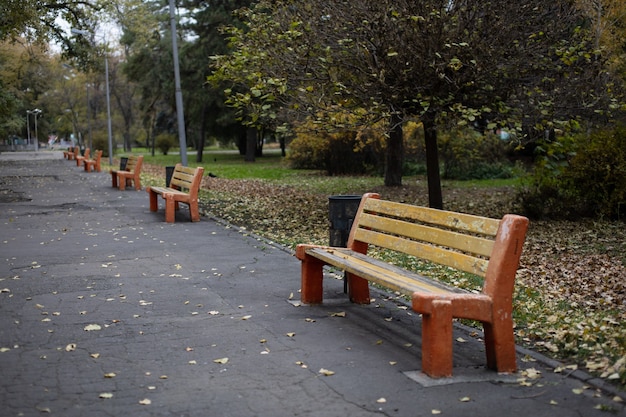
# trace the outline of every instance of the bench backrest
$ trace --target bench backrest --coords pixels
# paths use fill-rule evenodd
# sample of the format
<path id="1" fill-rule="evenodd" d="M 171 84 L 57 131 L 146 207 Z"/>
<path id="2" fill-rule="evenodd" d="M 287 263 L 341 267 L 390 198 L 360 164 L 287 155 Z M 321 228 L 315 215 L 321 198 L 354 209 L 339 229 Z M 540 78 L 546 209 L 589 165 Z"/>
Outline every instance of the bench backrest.
<path id="1" fill-rule="evenodd" d="M 127 163 L 125 169 L 126 171 L 138 173 L 141 171 L 141 168 L 143 160 L 143 155 L 135 156 L 137 155 L 129 155 L 128 158 Z"/>
<path id="2" fill-rule="evenodd" d="M 374 193 L 363 196 L 353 224 L 348 242 L 348 248 L 366 254 L 369 244 L 400 252 L 422 259 L 480 276 L 485 278 L 483 292 L 492 296 L 506 296 L 509 300 L 513 291 L 515 273 L 517 269 L 528 224 L 527 218 L 515 215 L 507 215 L 500 220 L 382 200 Z"/>
<path id="3" fill-rule="evenodd" d="M 100 161 L 101 157 L 103 153 L 103 151 L 101 150 L 97 150 L 96 153 L 94 160 L 96 161 Z"/>
<path id="4" fill-rule="evenodd" d="M 197 168 L 186 167 L 179 163 L 175 166 L 170 183 L 170 187 L 183 191 L 187 191 L 192 198 L 197 196 L 204 170 L 204 167 L 195 167 Z"/>

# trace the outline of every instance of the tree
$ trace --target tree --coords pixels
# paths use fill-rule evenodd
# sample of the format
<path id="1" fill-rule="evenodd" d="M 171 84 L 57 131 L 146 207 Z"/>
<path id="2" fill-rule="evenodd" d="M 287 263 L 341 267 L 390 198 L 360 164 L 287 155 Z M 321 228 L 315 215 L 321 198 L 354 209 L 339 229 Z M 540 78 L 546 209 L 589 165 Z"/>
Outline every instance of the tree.
<path id="1" fill-rule="evenodd" d="M 246 29 L 232 28 L 228 31 L 234 54 L 215 58 L 219 77 L 234 84 L 227 92 L 232 103 L 245 111 L 251 124 L 261 117 L 281 114 L 291 122 L 310 117 L 320 126 L 337 129 L 338 115 L 347 111 L 361 115 L 357 123 L 369 125 L 386 119 L 388 132 L 385 185 L 401 185 L 402 153 L 402 125 L 409 117 L 416 116 L 423 122 L 426 142 L 430 206 L 443 208 L 437 150 L 437 127 L 446 122 L 465 124 L 487 121 L 489 128 L 501 122 L 521 131 L 522 125 L 543 126 L 565 123 L 574 117 L 589 118 L 599 110 L 609 113 L 608 90 L 614 87 L 609 75 L 603 70 L 603 57 L 596 52 L 585 25 L 587 21 L 570 0 L 542 1 L 489 0 L 478 2 L 462 0 L 396 0 L 312 1 L 305 4 L 294 0 L 270 1 L 262 0 L 254 8 L 241 11 L 246 23 Z"/>
<path id="2" fill-rule="evenodd" d="M 99 0 L 81 0 L 68 2 L 64 0 L 4 0 L 0 5 L 0 41 L 24 38 L 31 42 L 43 44 L 49 41 L 55 41 L 62 49 L 66 56 L 77 56 L 80 52 L 74 48 L 75 44 L 63 26 L 64 23 L 72 27 L 89 28 L 93 21 L 93 14 L 99 11 L 102 7 Z"/>

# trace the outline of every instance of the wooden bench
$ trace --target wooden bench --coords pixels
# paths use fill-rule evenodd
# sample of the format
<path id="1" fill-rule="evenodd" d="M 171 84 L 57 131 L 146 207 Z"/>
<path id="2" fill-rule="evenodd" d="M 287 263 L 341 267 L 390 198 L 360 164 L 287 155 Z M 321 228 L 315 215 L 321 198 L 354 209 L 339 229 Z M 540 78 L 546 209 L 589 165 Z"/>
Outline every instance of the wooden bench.
<path id="1" fill-rule="evenodd" d="M 85 171 L 90 172 L 95 170 L 97 172 L 101 172 L 101 159 L 103 151 L 101 150 L 97 150 L 95 159 L 84 159 L 83 162 Z"/>
<path id="2" fill-rule="evenodd" d="M 64 151 L 63 152 L 64 159 L 68 159 L 69 160 L 73 159 L 74 155 L 74 147 L 68 147 L 68 149 Z"/>
<path id="3" fill-rule="evenodd" d="M 150 199 L 150 210 L 154 212 L 158 210 L 158 203 L 157 196 L 160 194 L 166 203 L 165 208 L 165 218 L 166 222 L 171 223 L 175 222 L 175 211 L 179 209 L 179 203 L 184 203 L 189 206 L 191 222 L 195 222 L 200 220 L 198 205 L 198 194 L 204 170 L 203 167 L 192 168 L 182 166 L 182 164 L 177 164 L 173 172 L 169 187 L 154 187 L 150 186 L 146 188 Z"/>
<path id="4" fill-rule="evenodd" d="M 141 187 L 141 183 L 140 176 L 143 159 L 143 155 L 135 156 L 137 155 L 129 155 L 125 170 L 110 170 L 112 178 L 112 186 L 124 191 L 127 185 L 134 185 L 135 190 L 139 190 Z"/>
<path id="5" fill-rule="evenodd" d="M 504 373 L 511 373 L 517 370 L 512 314 L 512 300 L 515 278 L 528 224 L 528 218 L 507 214 L 500 220 L 380 200 L 378 194 L 364 194 L 351 229 L 346 249 L 303 244 L 297 246 L 296 255 L 301 261 L 301 301 L 306 304 L 322 303 L 323 296 L 323 265 L 331 265 L 346 271 L 348 293 L 352 302 L 366 304 L 370 302 L 368 280 L 411 297 L 413 311 L 422 314 L 422 372 L 434 378 L 452 376 L 453 318 L 461 318 L 479 321 L 483 324 L 488 368 Z M 366 255 L 369 245 L 405 254 L 482 277 L 483 287 L 481 293 L 471 293 L 409 271 Z"/>
<path id="6" fill-rule="evenodd" d="M 80 155 L 80 153 L 78 153 L 76 154 L 74 159 L 76 160 L 76 166 L 80 166 L 85 159 L 89 159 L 90 157 L 90 148 L 86 148 L 84 154 L 85 155 Z"/>

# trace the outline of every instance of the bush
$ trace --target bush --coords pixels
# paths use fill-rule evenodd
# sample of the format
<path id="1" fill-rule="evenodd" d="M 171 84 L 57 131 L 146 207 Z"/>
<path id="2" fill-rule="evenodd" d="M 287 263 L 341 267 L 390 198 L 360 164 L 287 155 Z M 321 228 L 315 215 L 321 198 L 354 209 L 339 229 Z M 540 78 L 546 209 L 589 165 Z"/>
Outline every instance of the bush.
<path id="1" fill-rule="evenodd" d="M 546 144 L 538 148 L 539 153 L 533 174 L 527 179 L 519 194 L 520 201 L 525 212 L 532 217 L 567 218 L 590 217 L 616 219 L 619 215 L 620 206 L 626 202 L 626 127 L 619 126 L 612 129 L 597 131 L 587 135 L 557 138 L 554 142 Z"/>
<path id="2" fill-rule="evenodd" d="M 309 130 L 306 126 L 297 133 L 296 137 L 290 144 L 287 159 L 293 168 L 300 169 L 323 169 L 330 175 L 360 174 L 371 173 L 380 165 L 381 155 L 378 139 L 371 131 L 358 132 L 349 130 L 333 133 Z"/>
<path id="3" fill-rule="evenodd" d="M 438 140 L 439 150 L 443 168 L 442 177 L 446 179 L 464 180 L 477 179 L 488 179 L 509 178 L 514 175 L 513 167 L 506 157 L 509 144 L 493 134 L 481 134 L 471 129 L 463 129 L 439 134 Z"/>
<path id="4" fill-rule="evenodd" d="M 176 140 L 175 135 L 166 133 L 160 133 L 155 139 L 155 146 L 161 151 L 163 155 L 167 155 L 170 149 L 176 145 Z"/>
<path id="5" fill-rule="evenodd" d="M 91 150 L 92 154 L 95 154 L 95 150 L 103 150 L 102 158 L 109 158 L 108 133 L 99 131 L 97 131 L 92 133 L 92 148 Z M 113 150 L 115 150 L 115 144 L 113 141 Z"/>

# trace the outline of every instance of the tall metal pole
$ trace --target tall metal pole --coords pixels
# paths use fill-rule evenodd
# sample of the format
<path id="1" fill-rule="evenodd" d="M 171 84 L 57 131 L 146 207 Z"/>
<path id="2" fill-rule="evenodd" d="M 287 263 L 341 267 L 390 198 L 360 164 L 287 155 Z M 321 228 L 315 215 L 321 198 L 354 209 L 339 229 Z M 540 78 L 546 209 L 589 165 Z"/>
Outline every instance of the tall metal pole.
<path id="1" fill-rule="evenodd" d="M 31 113 L 31 111 L 29 110 L 27 110 L 27 144 L 30 145 L 30 139 L 31 141 L 30 132 L 29 116 Z"/>
<path id="2" fill-rule="evenodd" d="M 176 25 L 174 9 L 174 0 L 169 0 L 169 7 L 171 26 L 173 55 L 175 79 L 175 94 L 177 114 L 178 123 L 179 141 L 181 160 L 182 166 L 187 166 L 186 139 L 184 120 L 183 102 L 180 79 L 180 75 L 178 53 L 177 44 Z"/>
<path id="3" fill-rule="evenodd" d="M 108 56 L 105 49 L 105 74 L 106 96 L 107 106 L 108 128 L 108 142 L 109 164 L 112 165 L 113 163 L 113 157 L 112 134 L 111 118 L 110 101 L 109 76 L 108 63 Z M 85 36 L 91 33 L 87 31 L 79 29 L 71 28 L 71 33 L 78 34 Z M 106 44 L 106 37 L 105 42 Z"/>
<path id="4" fill-rule="evenodd" d="M 87 121 L 88 125 L 89 143 L 89 147 L 92 148 L 92 135 L 90 119 L 91 118 L 90 113 L 91 113 L 90 108 L 89 86 L 89 83 L 86 84 L 87 104 Z"/>
<path id="5" fill-rule="evenodd" d="M 113 158 L 112 135 L 111 115 L 110 102 L 110 97 L 109 80 L 108 57 L 105 51 L 105 62 L 106 84 L 106 97 L 107 105 L 108 127 L 108 146 L 109 164 L 113 166 Z"/>
<path id="6" fill-rule="evenodd" d="M 40 112 L 37 108 L 36 110 L 33 111 L 35 118 L 35 125 L 34 123 L 35 129 L 35 151 L 38 151 L 38 140 L 37 123 L 37 119 Z"/>

